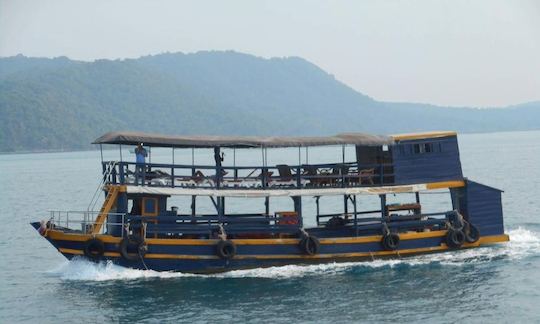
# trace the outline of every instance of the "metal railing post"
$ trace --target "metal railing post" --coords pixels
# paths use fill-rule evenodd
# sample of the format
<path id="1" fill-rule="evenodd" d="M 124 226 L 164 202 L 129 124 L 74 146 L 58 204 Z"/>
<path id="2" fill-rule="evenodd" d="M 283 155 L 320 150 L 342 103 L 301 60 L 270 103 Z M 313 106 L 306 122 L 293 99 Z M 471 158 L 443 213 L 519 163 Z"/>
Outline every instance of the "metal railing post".
<path id="1" fill-rule="evenodd" d="M 120 175 L 120 182 L 121 184 L 125 184 L 125 179 L 124 166 L 126 166 L 122 161 L 119 165 Z"/>

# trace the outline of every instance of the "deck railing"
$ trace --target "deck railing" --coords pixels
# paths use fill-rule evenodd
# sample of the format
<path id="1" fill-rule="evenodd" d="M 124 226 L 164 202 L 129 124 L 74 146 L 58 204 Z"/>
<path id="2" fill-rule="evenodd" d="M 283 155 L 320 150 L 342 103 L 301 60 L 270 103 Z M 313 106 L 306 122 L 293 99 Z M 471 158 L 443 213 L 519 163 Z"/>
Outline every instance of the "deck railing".
<path id="1" fill-rule="evenodd" d="M 366 164 L 359 164 L 355 162 L 326 164 L 259 166 L 223 166 L 219 167 L 206 165 L 187 165 L 148 163 L 141 165 L 131 162 L 117 162 L 103 161 L 103 174 L 106 182 L 110 184 L 121 184 L 130 185 L 143 184 L 147 186 L 164 187 L 196 187 L 217 189 L 221 188 L 232 189 L 275 189 L 286 188 L 349 187 L 387 185 L 394 185 L 394 172 L 392 163 Z"/>
<path id="2" fill-rule="evenodd" d="M 98 234 L 103 234 L 110 230 L 111 227 L 121 228 L 125 223 L 127 213 L 108 213 L 107 216 L 102 223 L 98 224 L 96 221 L 97 217 L 100 213 L 99 211 L 79 211 L 71 210 L 67 211 L 53 210 L 49 210 L 50 217 L 47 223 L 47 228 L 51 229 L 54 228 L 60 228 L 62 229 L 86 234 L 91 233 L 93 228 L 97 225 L 100 225 L 101 229 Z M 111 221 L 111 216 L 115 216 L 115 221 Z"/>
<path id="3" fill-rule="evenodd" d="M 176 237 L 189 238 L 218 238 L 219 234 L 233 235 L 234 238 L 253 237 L 259 235 L 271 235 L 278 234 L 299 235 L 302 231 L 303 226 L 300 218 L 283 217 L 277 213 L 272 215 L 258 214 L 235 214 L 223 216 L 215 215 L 194 215 L 143 216 L 115 213 L 111 213 L 107 216 L 115 216 L 114 220 L 107 219 L 101 226 L 102 230 L 99 234 L 109 234 L 122 237 L 128 233 L 140 233 L 148 237 L 172 238 Z M 335 230 L 340 231 L 342 236 L 357 236 L 367 233 L 380 234 L 386 229 L 393 231 L 399 231 L 435 229 L 442 229 L 456 220 L 457 211 L 451 211 L 432 213 L 367 217 L 365 215 L 381 213 L 375 209 L 374 211 L 362 211 L 355 213 L 317 215 L 318 226 L 307 230 L 326 235 L 333 235 L 329 233 L 319 232 L 325 230 Z M 47 224 L 47 228 L 61 230 L 68 233 L 79 233 L 88 234 L 96 224 L 92 215 L 85 211 L 51 211 L 51 217 Z M 330 226 L 329 220 L 334 217 L 340 217 L 345 221 L 340 224 Z M 327 221 L 319 221 L 325 217 Z"/>

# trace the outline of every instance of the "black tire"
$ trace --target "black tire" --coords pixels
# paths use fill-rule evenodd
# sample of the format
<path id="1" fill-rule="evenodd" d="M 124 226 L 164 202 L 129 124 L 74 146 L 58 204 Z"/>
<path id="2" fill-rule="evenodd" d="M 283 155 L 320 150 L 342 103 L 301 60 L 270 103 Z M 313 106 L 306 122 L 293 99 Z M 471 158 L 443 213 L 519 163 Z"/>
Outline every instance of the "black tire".
<path id="1" fill-rule="evenodd" d="M 472 224 L 468 223 L 465 230 L 465 238 L 466 242 L 470 243 L 474 243 L 478 241 L 480 237 L 480 232 L 477 227 L 476 227 Z"/>
<path id="2" fill-rule="evenodd" d="M 232 259 L 236 254 L 237 249 L 235 244 L 232 241 L 228 240 L 220 240 L 216 246 L 216 254 L 221 258 L 227 260 Z"/>
<path id="3" fill-rule="evenodd" d="M 466 239 L 465 233 L 463 231 L 455 229 L 449 229 L 446 237 L 447 245 L 451 248 L 458 248 L 462 246 Z"/>
<path id="4" fill-rule="evenodd" d="M 104 243 L 100 240 L 96 238 L 94 238 L 87 240 L 84 244 L 84 253 L 85 257 L 92 261 L 97 262 L 101 260 L 104 254 L 105 246 L 104 248 Z"/>
<path id="5" fill-rule="evenodd" d="M 147 247 L 142 237 L 138 236 L 131 236 L 123 238 L 120 244 L 120 253 L 123 258 L 127 260 L 134 261 L 138 260 L 143 257 L 146 253 Z"/>
<path id="6" fill-rule="evenodd" d="M 400 242 L 400 238 L 398 234 L 396 233 L 390 233 L 388 234 L 383 236 L 381 243 L 385 250 L 394 251 L 392 250 L 397 250 Z"/>
<path id="7" fill-rule="evenodd" d="M 317 237 L 310 235 L 311 236 L 306 236 L 301 239 L 300 244 L 300 248 L 305 254 L 310 255 L 315 255 L 319 253 L 320 249 L 320 242 Z"/>

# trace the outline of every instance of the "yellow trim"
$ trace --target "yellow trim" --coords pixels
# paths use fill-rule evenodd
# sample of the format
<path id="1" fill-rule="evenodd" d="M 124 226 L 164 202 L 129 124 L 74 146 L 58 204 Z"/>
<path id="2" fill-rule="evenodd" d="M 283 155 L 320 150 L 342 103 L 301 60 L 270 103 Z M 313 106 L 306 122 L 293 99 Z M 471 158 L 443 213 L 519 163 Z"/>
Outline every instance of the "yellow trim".
<path id="1" fill-rule="evenodd" d="M 445 181 L 441 182 L 429 183 L 426 184 L 426 188 L 429 190 L 441 189 L 459 187 L 464 187 L 465 185 L 465 181 L 457 180 L 459 181 Z"/>
<path id="2" fill-rule="evenodd" d="M 385 256 L 395 255 L 397 256 L 433 252 L 440 251 L 444 251 L 449 249 L 447 245 L 443 243 L 437 246 L 422 248 L 408 249 L 393 251 L 362 252 L 352 253 L 320 254 L 311 256 L 307 255 L 239 255 L 234 257 L 234 259 L 255 259 L 259 260 L 278 259 L 327 259 L 350 258 Z M 196 260 L 201 260 L 218 259 L 218 256 L 210 255 L 190 255 L 168 254 L 146 254 L 144 259 L 173 259 Z M 501 235 L 481 237 L 476 243 L 465 243 L 462 248 L 471 248 L 489 244 L 505 242 L 509 241 L 509 236 L 505 234 Z M 58 250 L 62 253 L 80 255 L 84 254 L 82 250 L 68 249 L 61 248 Z M 107 252 L 103 255 L 113 257 L 118 257 L 121 255 L 116 252 Z M 437 235 L 444 231 L 431 232 Z M 413 239 L 407 236 L 406 239 Z M 402 235 L 408 235 L 408 233 Z"/>
<path id="3" fill-rule="evenodd" d="M 92 229 L 92 234 L 96 234 L 99 233 L 108 215 L 112 208 L 116 203 L 117 198 L 118 194 L 118 188 L 119 187 L 115 186 L 110 187 L 108 192 L 104 203 L 97 217 L 94 225 Z"/>
<path id="4" fill-rule="evenodd" d="M 425 139 L 432 138 L 436 138 L 452 136 L 457 136 L 457 133 L 454 131 L 436 131 L 432 132 L 426 132 L 416 133 L 402 134 L 390 135 L 395 141 L 410 140 Z"/>
<path id="5" fill-rule="evenodd" d="M 105 186 L 105 187 L 108 192 L 111 188 L 115 187 L 118 192 L 122 193 L 127 192 L 127 185 L 119 185 L 109 184 Z"/>
<path id="6" fill-rule="evenodd" d="M 121 238 L 108 235 L 72 234 L 54 230 L 50 230 L 46 236 L 53 240 L 66 241 L 72 241 L 83 242 L 93 237 L 95 237 L 106 243 L 120 243 Z M 146 243 L 150 245 L 213 245 L 217 244 L 219 240 L 215 239 L 165 239 L 147 238 Z M 231 239 L 236 245 L 291 245 L 298 244 L 299 240 L 294 238 L 286 239 L 271 238 L 267 239 Z M 373 235 L 375 236 L 339 238 L 324 238 L 320 239 L 320 244 L 346 244 L 378 242 L 382 239 L 382 235 Z M 400 240 L 408 240 L 437 237 L 445 236 L 446 230 L 440 231 L 400 233 Z"/>
<path id="7" fill-rule="evenodd" d="M 72 234 L 54 230 L 48 230 L 47 237 L 53 240 L 64 241 L 72 241 L 83 242 L 95 237 L 99 239 L 105 243 L 120 243 L 121 238 L 108 235 L 102 235 L 80 234 Z"/>
<path id="8" fill-rule="evenodd" d="M 67 254 L 79 255 L 83 255 L 85 251 L 81 250 L 64 248 L 58 248 L 59 252 Z M 113 257 L 120 257 L 120 253 L 116 252 L 106 252 L 105 251 L 104 256 Z"/>
<path id="9" fill-rule="evenodd" d="M 73 234 L 64 233 L 59 231 L 51 230 L 46 234 L 50 239 L 60 241 L 72 241 L 83 242 L 93 237 L 96 237 L 105 243 L 120 244 L 121 238 L 105 235 Z M 145 241 L 149 245 L 215 245 L 220 240 L 214 239 L 156 239 L 149 238 Z M 336 244 L 350 244 L 380 242 L 382 238 L 381 234 L 376 236 L 341 238 L 332 238 L 320 239 L 320 243 L 325 245 Z M 298 244 L 299 239 L 284 239 L 233 239 L 232 241 L 238 245 L 293 245 Z M 447 230 L 439 230 L 441 231 L 400 233 L 400 240 L 409 240 L 440 237 L 445 237 Z M 477 246 L 481 244 L 485 244 L 503 242 L 509 241 L 509 236 L 505 234 L 504 235 L 481 237 L 478 242 L 471 244 L 465 244 L 464 247 Z"/>
<path id="10" fill-rule="evenodd" d="M 62 248 L 58 248 L 59 252 L 67 254 L 82 255 L 85 253 L 81 250 L 72 249 Z"/>
<path id="11" fill-rule="evenodd" d="M 219 257 L 214 255 L 187 255 L 167 254 L 147 254 L 143 257 L 146 259 L 179 259 L 196 260 L 217 259 L 219 259 Z"/>

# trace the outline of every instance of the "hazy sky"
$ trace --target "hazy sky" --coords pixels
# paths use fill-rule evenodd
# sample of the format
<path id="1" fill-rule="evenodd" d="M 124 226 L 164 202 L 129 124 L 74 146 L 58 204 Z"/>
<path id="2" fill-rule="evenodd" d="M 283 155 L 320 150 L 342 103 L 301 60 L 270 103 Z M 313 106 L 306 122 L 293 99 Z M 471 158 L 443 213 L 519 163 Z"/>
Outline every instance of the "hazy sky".
<path id="1" fill-rule="evenodd" d="M 193 52 L 201 50 L 234 50 L 264 57 L 300 56 L 316 64 L 350 86 L 379 100 L 392 101 L 423 102 L 445 105 L 497 106 L 540 100 L 540 1 L 455 1 L 314 1 L 254 1 L 95 1 L 0 1 L 0 56 L 11 56 L 20 53 L 29 56 L 67 56 L 74 59 L 91 60 L 98 58 L 124 58 L 166 52 Z"/>

